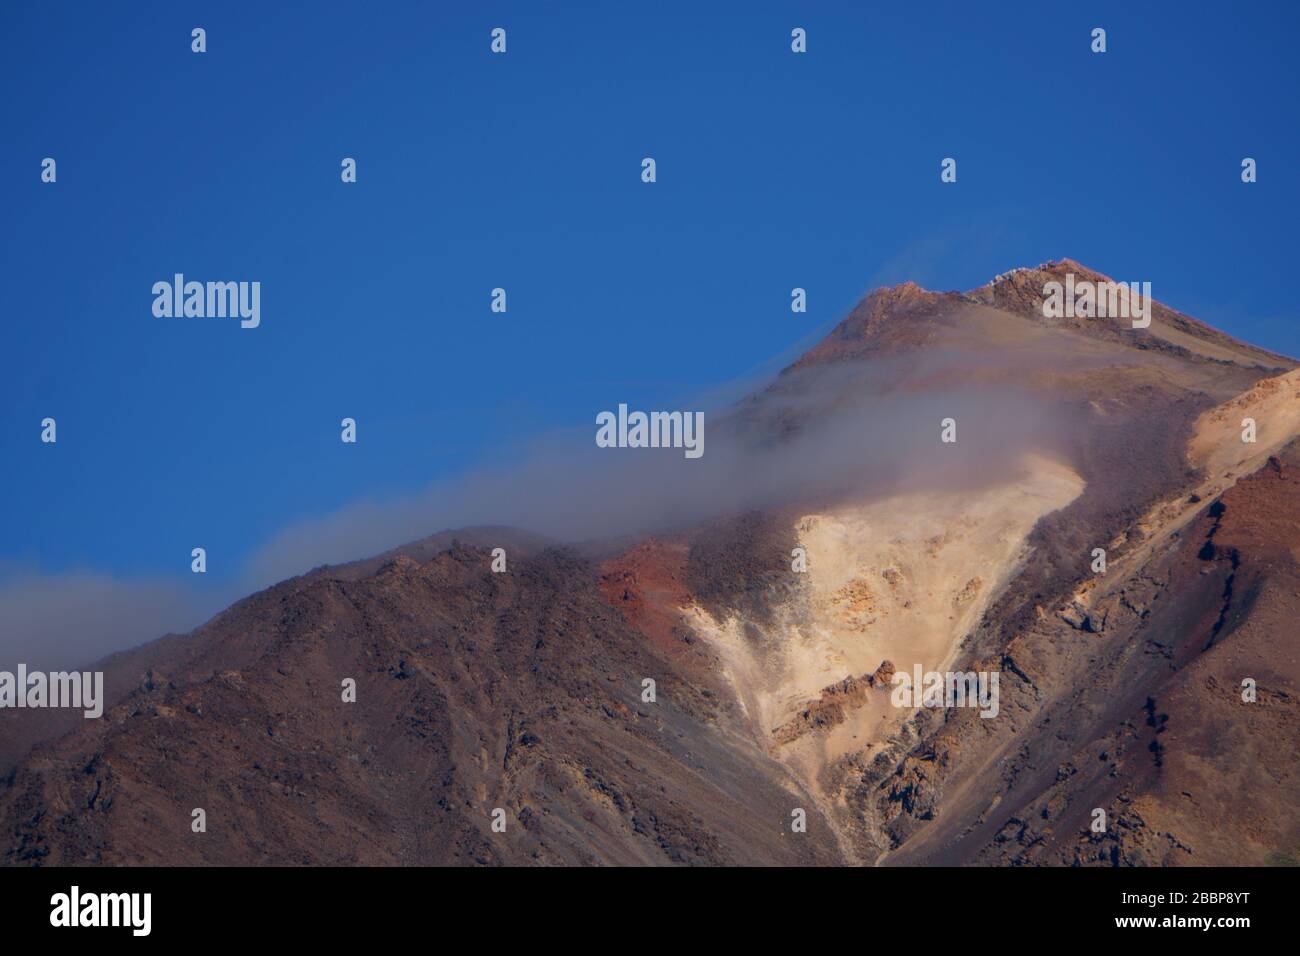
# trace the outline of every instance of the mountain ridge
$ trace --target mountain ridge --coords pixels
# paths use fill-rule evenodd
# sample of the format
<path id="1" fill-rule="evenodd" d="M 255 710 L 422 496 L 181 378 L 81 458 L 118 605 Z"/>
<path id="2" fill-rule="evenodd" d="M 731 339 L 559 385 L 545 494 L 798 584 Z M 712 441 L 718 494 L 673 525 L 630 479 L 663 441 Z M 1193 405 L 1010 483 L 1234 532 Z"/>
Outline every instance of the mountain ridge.
<path id="1" fill-rule="evenodd" d="M 1152 327 L 1139 336 L 1135 330 L 1117 330 L 1108 326 L 1105 319 L 1046 320 L 1042 313 L 1045 282 L 1063 282 L 1071 272 L 1080 280 L 1096 283 L 1115 282 L 1108 276 L 1067 257 L 1031 267 L 1018 267 L 997 276 L 984 285 L 965 292 L 927 290 L 911 280 L 877 288 L 863 297 L 823 340 L 788 366 L 786 371 L 823 361 L 860 357 L 868 351 L 897 350 L 924 346 L 934 340 L 924 329 L 889 327 L 900 320 L 910 320 L 909 327 L 932 319 L 944 307 L 965 303 L 990 306 L 1039 324 L 1060 327 L 1137 348 L 1151 348 L 1150 338 L 1155 337 L 1162 347 L 1184 357 L 1232 362 L 1280 372 L 1297 366 L 1296 359 L 1255 346 L 1153 300 Z"/>

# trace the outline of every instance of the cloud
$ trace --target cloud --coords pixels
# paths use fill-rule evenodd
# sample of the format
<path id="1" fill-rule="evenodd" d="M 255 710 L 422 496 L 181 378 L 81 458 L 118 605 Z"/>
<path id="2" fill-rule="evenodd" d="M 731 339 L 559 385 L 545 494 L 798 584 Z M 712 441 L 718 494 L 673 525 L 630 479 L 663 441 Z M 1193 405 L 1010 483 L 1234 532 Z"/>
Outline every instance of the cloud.
<path id="1" fill-rule="evenodd" d="M 382 501 L 362 501 L 280 531 L 255 555 L 249 572 L 261 587 L 324 563 L 338 563 L 377 553 L 442 530 L 478 525 L 507 525 L 568 542 L 678 529 L 716 516 L 839 494 L 878 495 L 905 488 L 968 486 L 1004 479 L 1018 468 L 1022 451 L 1051 449 L 1062 430 L 1062 412 L 1011 383 L 1017 368 L 1059 363 L 1056 353 L 989 356 L 934 351 L 921 356 L 819 367 L 782 376 L 758 395 L 722 412 L 706 413 L 704 457 L 687 460 L 680 449 L 600 449 L 595 446 L 595 409 L 590 427 L 545 437 L 513 463 L 434 485 L 419 494 Z M 959 443 L 947 446 L 939 441 L 941 420 L 959 418 Z M 1003 382 L 993 385 L 988 376 L 1000 362 Z M 978 382 L 965 372 L 974 366 L 982 372 Z"/>
<path id="2" fill-rule="evenodd" d="M 196 595 L 172 581 L 145 579 L 125 580 L 90 571 L 53 575 L 28 572 L 8 577 L 0 586 L 0 669 L 10 670 L 20 661 L 35 669 L 54 669 L 86 665 L 108 654 L 149 641 L 172 631 L 185 631 L 197 625 L 203 611 Z"/>
<path id="3" fill-rule="evenodd" d="M 595 408 L 588 426 L 545 436 L 500 464 L 432 485 L 420 493 L 384 500 L 362 500 L 280 530 L 259 549 L 219 596 L 188 581 L 129 579 L 89 572 L 49 575 L 22 573 L 0 582 L 0 663 L 21 660 L 34 667 L 76 666 L 172 632 L 186 632 L 236 598 L 319 566 L 365 558 L 444 530 L 477 526 L 509 526 L 564 541 L 581 541 L 684 528 L 720 515 L 847 494 L 858 497 L 1005 480 L 1018 468 L 1021 452 L 1051 450 L 1058 435 L 1071 433 L 1062 411 L 1019 387 L 1027 372 L 1067 361 L 1052 349 L 967 353 L 936 348 L 899 357 L 815 367 L 715 389 L 708 400 L 655 410 L 705 411 L 705 454 L 688 460 L 681 449 L 602 449 L 595 446 Z M 958 420 L 958 443 L 940 443 L 940 422 L 950 417 Z M 611 395 L 607 410 L 616 410 L 620 397 Z"/>

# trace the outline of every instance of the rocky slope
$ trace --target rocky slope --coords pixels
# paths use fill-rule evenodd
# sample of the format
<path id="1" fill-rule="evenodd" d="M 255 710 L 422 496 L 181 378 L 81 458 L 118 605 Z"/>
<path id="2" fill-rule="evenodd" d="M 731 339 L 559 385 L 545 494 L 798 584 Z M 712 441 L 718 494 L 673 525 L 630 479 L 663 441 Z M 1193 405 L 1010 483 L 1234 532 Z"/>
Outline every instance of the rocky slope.
<path id="1" fill-rule="evenodd" d="M 113 706 L 99 722 L 0 713 L 0 860 L 10 864 L 128 863 L 945 864 L 1149 865 L 1287 863 L 1300 857 L 1300 814 L 1294 796 L 1300 759 L 1300 641 L 1293 625 L 1300 595 L 1300 374 L 1291 360 L 1239 342 L 1157 302 L 1146 331 L 1117 320 L 1044 320 L 1043 284 L 1064 277 L 1105 278 L 1068 259 L 1009 273 L 970 293 L 931 293 L 909 284 L 872 293 L 824 341 L 712 426 L 711 446 L 799 459 L 809 478 L 776 500 L 627 542 L 590 542 L 578 551 L 498 528 L 443 535 L 357 564 L 316 570 L 244 600 L 190 635 L 170 637 L 104 663 Z M 897 705 L 890 688 L 914 669 L 998 672 L 998 713 Z M 861 460 L 807 457 L 826 421 L 848 423 L 832 443 L 867 442 Z M 509 571 L 491 572 L 493 546 L 509 546 Z M 940 441 L 940 420 L 952 418 L 958 441 Z M 192 832 L 193 809 L 206 811 L 207 832 Z M 356 703 L 342 700 L 343 680 L 356 681 Z M 1256 441 L 1242 441 L 1243 419 L 1256 421 Z"/>

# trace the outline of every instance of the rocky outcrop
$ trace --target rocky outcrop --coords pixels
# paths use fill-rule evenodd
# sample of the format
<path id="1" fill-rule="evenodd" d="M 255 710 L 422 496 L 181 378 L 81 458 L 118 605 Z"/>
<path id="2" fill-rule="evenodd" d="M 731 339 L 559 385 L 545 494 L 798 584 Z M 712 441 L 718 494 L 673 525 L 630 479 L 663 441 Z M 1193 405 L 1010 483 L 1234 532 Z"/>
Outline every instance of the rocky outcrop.
<path id="1" fill-rule="evenodd" d="M 810 702 L 787 722 L 772 732 L 773 739 L 778 744 L 789 743 L 808 734 L 843 723 L 850 711 L 862 706 L 871 690 L 888 688 L 895 672 L 894 664 L 884 660 L 875 672 L 857 677 L 850 676 L 839 682 L 825 688 L 817 699 Z"/>

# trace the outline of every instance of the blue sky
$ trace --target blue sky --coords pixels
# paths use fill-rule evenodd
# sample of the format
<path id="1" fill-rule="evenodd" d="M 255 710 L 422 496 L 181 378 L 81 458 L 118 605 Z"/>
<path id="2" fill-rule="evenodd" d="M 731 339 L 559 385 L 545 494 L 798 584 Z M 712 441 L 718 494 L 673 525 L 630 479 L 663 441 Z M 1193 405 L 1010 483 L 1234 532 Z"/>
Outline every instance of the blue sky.
<path id="1" fill-rule="evenodd" d="M 831 327 L 872 286 L 910 278 L 934 289 L 970 289 L 1006 269 L 1067 255 L 1120 279 L 1152 281 L 1154 297 L 1263 346 L 1300 356 L 1294 297 L 1299 7 L 1292 3 L 705 4 L 55 4 L 7 4 L 0 14 L 4 319 L 0 327 L 0 460 L 5 478 L 0 576 L 89 574 L 161 582 L 227 599 L 277 532 L 363 500 L 383 501 L 513 453 L 537 433 L 582 427 L 619 402 L 654 408 L 752 374 Z M 178 271 L 193 279 L 261 281 L 262 326 L 248 331 L 225 319 L 155 319 L 150 286 Z M 210 574 L 196 582 L 188 555 L 198 543 L 208 549 Z M 788 311 L 791 287 L 808 288 L 808 315 Z M 39 443 L 43 417 L 58 419 L 58 445 Z M 357 445 L 338 441 L 343 416 L 359 421 Z M 507 288 L 509 312 L 489 312 L 490 289 Z M 940 184 L 939 161 L 957 158 L 958 183 Z M 790 29 L 807 28 L 809 53 L 790 52 Z M 1241 157 L 1258 160 L 1259 182 L 1240 183 Z M 1108 53 L 1089 52 L 1092 27 L 1107 28 Z M 357 158 L 358 183 L 340 183 L 342 157 Z M 489 32 L 505 27 L 509 52 L 491 55 Z M 190 52 L 192 27 L 207 29 L 208 53 Z M 40 182 L 40 161 L 57 159 L 58 183 Z M 658 182 L 640 182 L 642 157 L 656 158 Z"/>

